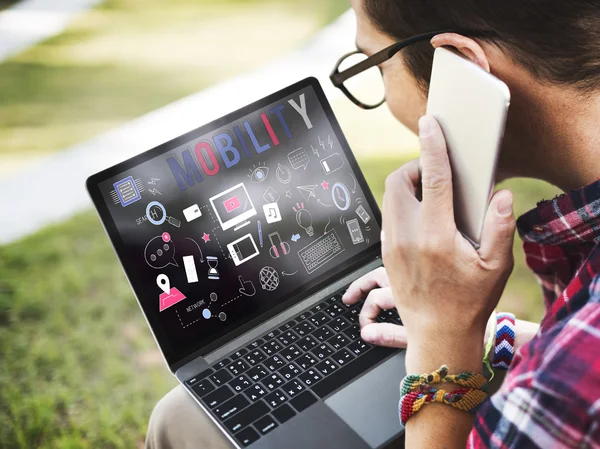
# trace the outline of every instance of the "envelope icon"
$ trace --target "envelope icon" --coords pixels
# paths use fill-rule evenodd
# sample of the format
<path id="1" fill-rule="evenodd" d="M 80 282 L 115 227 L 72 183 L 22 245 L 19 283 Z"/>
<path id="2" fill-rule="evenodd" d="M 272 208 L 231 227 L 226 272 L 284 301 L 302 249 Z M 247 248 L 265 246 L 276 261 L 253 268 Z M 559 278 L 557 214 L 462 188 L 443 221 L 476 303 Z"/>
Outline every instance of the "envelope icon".
<path id="1" fill-rule="evenodd" d="M 183 210 L 183 212 L 184 216 L 188 223 L 202 216 L 202 213 L 200 207 L 196 204 L 193 205 Z"/>

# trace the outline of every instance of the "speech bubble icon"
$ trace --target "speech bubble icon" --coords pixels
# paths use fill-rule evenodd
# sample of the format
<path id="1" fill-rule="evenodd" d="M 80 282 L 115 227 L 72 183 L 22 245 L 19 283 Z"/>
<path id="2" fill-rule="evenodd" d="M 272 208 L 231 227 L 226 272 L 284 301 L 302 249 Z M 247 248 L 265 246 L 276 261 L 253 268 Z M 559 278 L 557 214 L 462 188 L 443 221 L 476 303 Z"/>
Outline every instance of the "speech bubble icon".
<path id="1" fill-rule="evenodd" d="M 310 160 L 306 152 L 303 148 L 298 148 L 288 154 L 288 159 L 293 169 L 298 169 L 303 167 L 306 171 L 307 165 L 310 161 Z"/>
<path id="2" fill-rule="evenodd" d="M 162 235 L 153 238 L 146 245 L 144 253 L 145 259 L 149 266 L 156 269 L 160 269 L 170 265 L 179 266 L 175 259 L 175 246 L 172 240 L 165 242 Z"/>

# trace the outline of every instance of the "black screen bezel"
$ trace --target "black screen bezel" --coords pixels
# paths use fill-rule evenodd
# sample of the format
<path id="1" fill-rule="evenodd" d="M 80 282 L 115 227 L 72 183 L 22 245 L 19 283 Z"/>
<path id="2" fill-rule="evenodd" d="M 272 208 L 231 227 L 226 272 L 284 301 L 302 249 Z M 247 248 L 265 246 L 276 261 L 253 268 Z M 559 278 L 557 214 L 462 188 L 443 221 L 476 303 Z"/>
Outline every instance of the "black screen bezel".
<path id="1" fill-rule="evenodd" d="M 162 154 L 210 132 L 307 87 L 313 88 L 357 180 L 380 228 L 381 228 L 381 213 L 326 97 L 318 80 L 313 77 L 309 77 L 189 132 L 91 176 L 86 180 L 86 187 L 134 293 L 159 346 L 169 366 L 173 372 L 188 361 L 198 356 L 205 355 L 286 309 L 291 307 L 308 296 L 328 286 L 332 279 L 337 279 L 348 274 L 367 263 L 381 257 L 380 245 L 374 245 L 343 264 L 319 276 L 290 294 L 288 299 L 276 307 L 253 318 L 233 331 L 213 338 L 209 337 L 200 341 L 184 354 L 179 354 L 172 348 L 167 336 L 159 325 L 153 325 L 143 303 L 139 299 L 137 291 L 141 291 L 142 286 L 138 284 L 139 280 L 133 276 L 125 263 L 126 248 L 106 205 L 99 187 L 101 183 Z"/>

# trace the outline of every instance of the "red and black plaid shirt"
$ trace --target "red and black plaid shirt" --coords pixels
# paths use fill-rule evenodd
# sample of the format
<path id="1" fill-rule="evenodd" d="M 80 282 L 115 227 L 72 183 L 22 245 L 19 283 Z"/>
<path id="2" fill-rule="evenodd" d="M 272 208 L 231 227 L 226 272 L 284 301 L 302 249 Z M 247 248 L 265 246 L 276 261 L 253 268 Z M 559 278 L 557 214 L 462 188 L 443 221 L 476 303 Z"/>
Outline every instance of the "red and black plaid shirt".
<path id="1" fill-rule="evenodd" d="M 527 263 L 539 280 L 544 293 L 546 312 L 538 335 L 516 353 L 501 390 L 482 406 L 476 417 L 475 425 L 468 442 L 469 448 L 521 448 L 538 447 L 546 449 L 563 448 L 600 448 L 600 188 L 600 180 L 586 187 L 539 204 L 536 208 L 519 218 L 517 224 L 520 236 L 523 240 Z"/>

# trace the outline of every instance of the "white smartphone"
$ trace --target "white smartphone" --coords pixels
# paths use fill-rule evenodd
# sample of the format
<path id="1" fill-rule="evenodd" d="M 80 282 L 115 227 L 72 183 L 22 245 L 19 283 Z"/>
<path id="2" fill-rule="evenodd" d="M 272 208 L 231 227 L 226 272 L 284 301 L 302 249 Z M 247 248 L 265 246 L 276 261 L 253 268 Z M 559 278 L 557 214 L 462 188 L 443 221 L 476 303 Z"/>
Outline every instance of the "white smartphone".
<path id="1" fill-rule="evenodd" d="M 479 247 L 486 211 L 494 189 L 496 165 L 501 147 L 510 100 L 510 92 L 506 84 L 464 57 L 446 48 L 439 48 L 435 50 L 427 108 L 427 115 L 433 116 L 440 124 L 446 140 L 452 172 L 455 221 L 458 229 L 475 247 Z"/>

